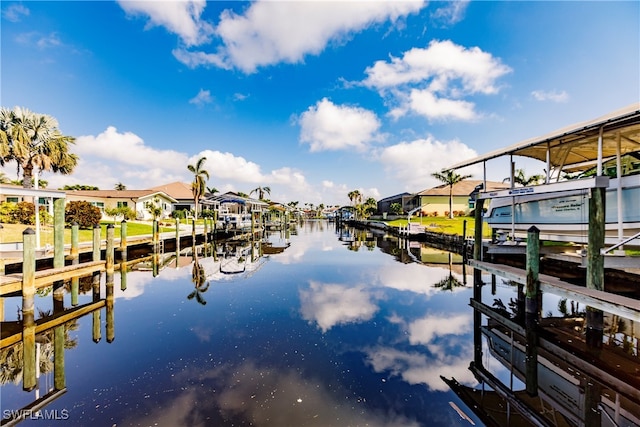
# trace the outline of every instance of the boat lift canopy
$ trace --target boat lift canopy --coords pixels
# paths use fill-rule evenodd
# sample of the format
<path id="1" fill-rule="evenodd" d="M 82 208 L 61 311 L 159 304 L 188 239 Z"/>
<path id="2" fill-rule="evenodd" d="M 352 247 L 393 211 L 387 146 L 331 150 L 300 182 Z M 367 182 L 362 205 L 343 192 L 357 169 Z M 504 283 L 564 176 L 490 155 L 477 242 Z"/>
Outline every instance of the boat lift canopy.
<path id="1" fill-rule="evenodd" d="M 596 119 L 571 125 L 539 137 L 531 138 L 501 149 L 493 151 L 481 156 L 455 164 L 449 169 L 458 169 L 507 155 L 528 157 L 545 162 L 558 173 L 562 170 L 575 172 L 585 170 L 594 166 L 595 161 L 615 157 L 618 153 L 618 145 L 620 155 L 640 151 L 640 102 L 607 114 Z"/>

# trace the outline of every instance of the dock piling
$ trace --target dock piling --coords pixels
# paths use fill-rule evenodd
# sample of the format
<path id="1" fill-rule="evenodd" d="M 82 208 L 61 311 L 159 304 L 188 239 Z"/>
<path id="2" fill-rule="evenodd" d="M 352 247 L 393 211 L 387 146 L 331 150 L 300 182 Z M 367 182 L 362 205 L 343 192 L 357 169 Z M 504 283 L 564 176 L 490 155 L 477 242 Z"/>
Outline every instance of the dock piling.
<path id="1" fill-rule="evenodd" d="M 36 249 L 36 235 L 34 229 L 28 228 L 23 231 L 23 263 L 22 268 L 23 272 L 22 291 L 23 340 L 23 389 L 26 391 L 32 391 L 37 385 L 36 372 L 36 346 L 35 337 L 36 327 L 34 313 L 35 279 L 36 261 L 35 257 Z"/>
<path id="2" fill-rule="evenodd" d="M 538 359 L 537 355 L 538 337 L 537 333 L 540 313 L 540 306 L 539 301 L 540 297 L 539 266 L 540 250 L 539 229 L 533 226 L 528 229 L 526 253 L 526 271 L 527 273 L 525 289 L 525 319 L 526 341 L 525 372 L 526 370 L 526 391 L 531 396 L 537 396 L 538 390 Z"/>

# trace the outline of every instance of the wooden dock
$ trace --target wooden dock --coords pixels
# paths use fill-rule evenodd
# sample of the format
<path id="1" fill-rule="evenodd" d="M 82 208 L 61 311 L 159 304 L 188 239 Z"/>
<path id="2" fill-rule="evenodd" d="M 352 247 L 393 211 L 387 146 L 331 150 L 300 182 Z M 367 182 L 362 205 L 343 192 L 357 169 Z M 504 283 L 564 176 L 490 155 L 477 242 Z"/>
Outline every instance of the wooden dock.
<path id="1" fill-rule="evenodd" d="M 551 293 L 568 298 L 575 301 L 580 302 L 592 307 L 636 321 L 640 322 L 640 302 L 639 300 L 595 289 L 590 289 L 563 281 L 553 276 L 539 274 L 540 291 Z M 527 275 L 526 270 L 502 264 L 495 264 L 487 262 L 475 260 L 469 260 L 468 262 L 471 267 L 523 284 L 527 282 Z"/>

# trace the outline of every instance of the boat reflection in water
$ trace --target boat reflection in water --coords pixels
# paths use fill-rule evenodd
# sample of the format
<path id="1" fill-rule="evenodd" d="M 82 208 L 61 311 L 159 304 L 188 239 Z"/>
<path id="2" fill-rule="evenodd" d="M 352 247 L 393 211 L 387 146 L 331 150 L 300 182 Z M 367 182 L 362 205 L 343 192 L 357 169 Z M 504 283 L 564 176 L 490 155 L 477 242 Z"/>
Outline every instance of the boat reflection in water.
<path id="1" fill-rule="evenodd" d="M 625 318 L 604 312 L 605 326 L 601 346 L 589 346 L 586 341 L 586 318 L 591 307 L 582 308 L 575 302 L 559 299 L 557 305 L 558 315 L 541 318 L 534 334 L 529 333 L 522 324 L 525 298 L 521 295 L 506 306 L 500 299 L 494 299 L 493 308 L 486 305 L 478 298 L 473 298 L 476 350 L 469 368 L 480 383 L 480 388 L 460 385 L 455 378 L 442 378 L 476 415 L 488 426 L 640 426 L 640 347 L 638 333 L 640 326 L 637 320 Z M 536 385 L 531 391 L 527 386 L 528 382 Z"/>

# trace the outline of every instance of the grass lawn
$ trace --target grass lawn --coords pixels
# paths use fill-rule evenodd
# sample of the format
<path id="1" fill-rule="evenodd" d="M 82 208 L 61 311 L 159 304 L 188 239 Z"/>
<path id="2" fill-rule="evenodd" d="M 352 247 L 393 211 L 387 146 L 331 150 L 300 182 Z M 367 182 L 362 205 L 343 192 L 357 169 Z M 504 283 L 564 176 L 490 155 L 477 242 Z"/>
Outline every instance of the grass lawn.
<path id="1" fill-rule="evenodd" d="M 451 219 L 444 217 L 429 217 L 417 218 L 413 217 L 411 222 L 426 226 L 428 231 L 441 232 L 441 233 L 463 235 L 464 222 L 466 221 L 466 237 L 473 237 L 475 226 L 475 219 L 471 217 L 455 217 Z M 388 221 L 387 224 L 391 226 L 407 226 L 407 219 L 397 219 L 392 221 Z M 483 225 L 483 237 L 488 239 L 491 235 L 491 230 L 485 222 Z"/>
<path id="2" fill-rule="evenodd" d="M 21 242 L 23 238 L 22 234 L 25 229 L 29 227 L 36 229 L 34 225 L 12 224 L 2 224 L 2 228 L 0 231 L 0 242 L 6 243 L 9 242 Z M 127 236 L 132 236 L 152 234 L 152 227 L 151 223 L 127 222 Z M 40 235 L 41 246 L 48 244 L 53 246 L 53 226 L 41 226 L 41 237 Z M 93 238 L 93 230 L 89 229 L 79 229 L 79 242 L 91 242 Z M 106 226 L 114 223 L 111 221 L 101 222 L 101 239 L 106 239 Z M 65 244 L 71 244 L 71 228 L 65 228 Z M 114 238 L 120 238 L 120 223 L 116 222 L 114 229 Z M 176 228 L 160 227 L 160 232 L 172 231 Z"/>

